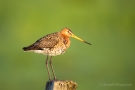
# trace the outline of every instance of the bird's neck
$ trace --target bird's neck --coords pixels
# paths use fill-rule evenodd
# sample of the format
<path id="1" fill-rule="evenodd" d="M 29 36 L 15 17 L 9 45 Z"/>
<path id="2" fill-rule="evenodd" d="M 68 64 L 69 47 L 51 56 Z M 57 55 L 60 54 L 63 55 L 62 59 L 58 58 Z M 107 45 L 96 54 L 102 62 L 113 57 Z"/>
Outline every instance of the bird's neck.
<path id="1" fill-rule="evenodd" d="M 69 38 L 65 38 L 64 41 L 67 48 L 70 46 L 70 39 Z"/>
<path id="2" fill-rule="evenodd" d="M 63 41 L 66 47 L 68 48 L 70 45 L 70 38 L 63 35 L 62 34 Z"/>

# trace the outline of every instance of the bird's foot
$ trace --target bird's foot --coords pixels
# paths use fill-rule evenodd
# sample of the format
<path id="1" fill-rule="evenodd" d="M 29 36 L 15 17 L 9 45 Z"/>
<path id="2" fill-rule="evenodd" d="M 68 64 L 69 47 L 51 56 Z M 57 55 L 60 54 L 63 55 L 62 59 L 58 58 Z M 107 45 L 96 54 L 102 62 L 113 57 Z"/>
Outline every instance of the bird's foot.
<path id="1" fill-rule="evenodd" d="M 48 82 L 49 81 L 51 81 L 53 80 L 49 78 Z"/>
<path id="2" fill-rule="evenodd" d="M 59 80 L 58 79 L 57 80 L 55 76 L 53 80 L 55 81 Z"/>

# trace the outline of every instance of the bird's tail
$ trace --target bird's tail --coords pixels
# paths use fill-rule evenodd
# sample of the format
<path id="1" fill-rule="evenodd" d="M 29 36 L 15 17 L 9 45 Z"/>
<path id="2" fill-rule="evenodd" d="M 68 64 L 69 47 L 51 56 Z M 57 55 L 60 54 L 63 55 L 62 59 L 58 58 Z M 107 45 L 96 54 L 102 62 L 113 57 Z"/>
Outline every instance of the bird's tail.
<path id="1" fill-rule="evenodd" d="M 25 51 L 28 51 L 29 49 L 29 47 L 23 47 L 24 52 Z"/>
<path id="2" fill-rule="evenodd" d="M 39 50 L 44 50 L 38 46 L 34 44 L 31 45 L 26 47 L 23 47 L 23 50 L 26 51 Z"/>

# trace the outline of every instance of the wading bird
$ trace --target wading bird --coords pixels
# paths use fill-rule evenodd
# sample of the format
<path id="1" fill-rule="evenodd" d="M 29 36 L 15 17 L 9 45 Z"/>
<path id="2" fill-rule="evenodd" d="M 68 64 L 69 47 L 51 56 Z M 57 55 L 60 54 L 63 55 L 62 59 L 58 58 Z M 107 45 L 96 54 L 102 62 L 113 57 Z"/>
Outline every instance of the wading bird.
<path id="1" fill-rule="evenodd" d="M 70 37 L 76 38 L 77 39 L 81 41 L 90 45 L 91 45 L 91 44 L 74 35 L 70 29 L 68 28 L 64 28 L 59 32 L 57 32 L 49 34 L 39 39 L 34 43 L 26 47 L 23 47 L 24 52 L 25 51 L 29 51 L 42 54 L 47 55 L 46 62 L 45 61 L 46 67 L 48 72 L 49 80 L 51 80 L 51 77 L 48 65 L 48 59 L 50 56 L 50 62 L 49 60 L 50 66 L 55 80 L 56 78 L 52 64 L 52 56 L 60 55 L 64 53 L 68 48 L 70 45 Z"/>

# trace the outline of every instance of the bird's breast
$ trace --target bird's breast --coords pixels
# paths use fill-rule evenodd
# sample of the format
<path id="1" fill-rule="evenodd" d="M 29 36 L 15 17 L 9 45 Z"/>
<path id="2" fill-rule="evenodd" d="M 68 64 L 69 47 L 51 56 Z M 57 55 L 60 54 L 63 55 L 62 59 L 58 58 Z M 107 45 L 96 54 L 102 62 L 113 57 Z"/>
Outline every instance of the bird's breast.
<path id="1" fill-rule="evenodd" d="M 44 52 L 48 54 L 50 56 L 54 56 L 63 54 L 68 48 L 70 45 L 70 40 L 68 39 L 60 39 L 60 40 L 57 45 L 56 45 L 52 48 L 48 50 L 49 49 L 45 49 Z"/>
<path id="2" fill-rule="evenodd" d="M 70 45 L 70 39 L 68 38 L 58 37 L 58 42 L 55 46 L 54 44 L 54 47 L 48 48 L 50 47 L 46 48 L 43 48 L 43 50 L 34 50 L 34 52 L 39 53 L 40 53 L 51 56 L 55 56 L 63 54 L 68 48 Z"/>
<path id="3" fill-rule="evenodd" d="M 66 50 L 70 45 L 70 40 L 71 39 L 67 38 L 63 40 L 63 44 L 66 46 Z"/>

